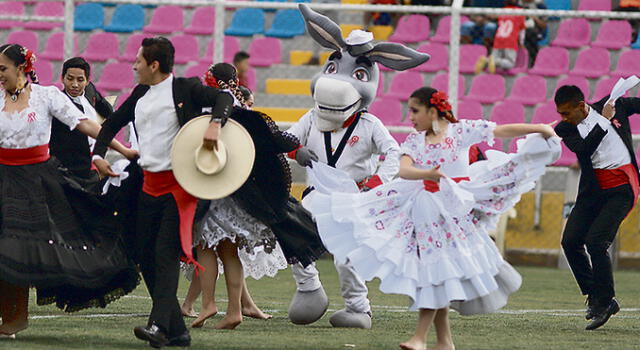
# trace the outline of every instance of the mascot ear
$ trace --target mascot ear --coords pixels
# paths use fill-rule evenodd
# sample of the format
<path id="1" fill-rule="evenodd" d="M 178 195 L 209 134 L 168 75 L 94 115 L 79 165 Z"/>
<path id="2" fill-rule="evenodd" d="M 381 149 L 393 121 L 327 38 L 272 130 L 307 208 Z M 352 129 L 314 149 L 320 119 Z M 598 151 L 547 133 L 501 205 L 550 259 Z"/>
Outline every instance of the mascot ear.
<path id="1" fill-rule="evenodd" d="M 305 20 L 307 29 L 312 38 L 322 46 L 335 51 L 339 51 L 346 46 L 346 44 L 342 37 L 342 33 L 340 27 L 329 18 L 312 10 L 305 4 L 299 4 L 299 8 Z"/>
<path id="2" fill-rule="evenodd" d="M 400 71 L 413 68 L 429 60 L 430 56 L 426 54 L 407 47 L 401 44 L 385 42 L 376 44 L 373 49 L 366 54 L 366 55 L 371 61 L 379 63 L 389 68 Z"/>

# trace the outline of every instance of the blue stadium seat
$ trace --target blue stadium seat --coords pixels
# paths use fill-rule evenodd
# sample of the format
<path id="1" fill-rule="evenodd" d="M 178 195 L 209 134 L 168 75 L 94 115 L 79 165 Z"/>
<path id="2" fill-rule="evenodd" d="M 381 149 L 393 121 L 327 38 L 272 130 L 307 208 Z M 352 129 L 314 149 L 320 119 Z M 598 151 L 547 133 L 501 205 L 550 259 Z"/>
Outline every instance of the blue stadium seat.
<path id="1" fill-rule="evenodd" d="M 141 30 L 143 29 L 145 16 L 143 6 L 132 4 L 125 4 L 123 5 L 118 5 L 115 10 L 110 24 L 104 28 L 105 31 L 112 32 L 131 32 Z"/>
<path id="2" fill-rule="evenodd" d="M 544 2 L 548 9 L 553 10 L 571 10 L 572 8 L 571 4 L 571 0 L 544 0 Z M 549 17 L 549 20 L 552 20 L 557 21 L 561 19 L 560 17 Z"/>
<path id="3" fill-rule="evenodd" d="M 634 49 L 640 49 L 640 35 L 637 35 L 637 38 L 636 41 L 630 46 Z"/>
<path id="4" fill-rule="evenodd" d="M 76 7 L 74 15 L 74 31 L 91 31 L 97 29 L 102 28 L 104 23 L 104 13 L 103 6 L 98 3 L 84 3 Z"/>
<path id="5" fill-rule="evenodd" d="M 262 2 L 287 2 L 287 0 L 257 0 L 255 1 Z M 263 10 L 267 12 L 274 12 L 276 9 L 271 8 L 267 8 Z"/>
<path id="6" fill-rule="evenodd" d="M 504 7 L 504 0 L 474 0 L 473 3 L 473 7 L 479 7 L 496 8 L 500 8 Z"/>
<path id="7" fill-rule="evenodd" d="M 305 22 L 299 10 L 295 9 L 284 9 L 276 12 L 271 28 L 264 33 L 267 36 L 282 38 L 291 38 L 298 35 L 303 35 L 305 32 Z"/>
<path id="8" fill-rule="evenodd" d="M 234 13 L 230 27 L 225 30 L 225 35 L 240 36 L 252 36 L 255 34 L 260 34 L 264 32 L 264 12 L 262 9 L 248 8 L 244 8 L 238 10 Z"/>

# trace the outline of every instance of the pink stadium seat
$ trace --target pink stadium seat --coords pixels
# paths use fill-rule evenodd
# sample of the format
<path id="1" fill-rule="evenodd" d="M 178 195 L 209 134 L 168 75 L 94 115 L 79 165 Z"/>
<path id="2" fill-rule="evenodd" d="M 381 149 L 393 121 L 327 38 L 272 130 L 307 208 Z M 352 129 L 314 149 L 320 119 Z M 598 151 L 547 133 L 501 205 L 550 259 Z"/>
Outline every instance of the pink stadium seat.
<path id="1" fill-rule="evenodd" d="M 38 77 L 38 79 L 41 85 L 52 85 L 54 76 L 53 71 L 53 66 L 52 62 L 43 59 L 39 59 L 34 63 L 34 67 Z"/>
<path id="2" fill-rule="evenodd" d="M 520 139 L 522 139 L 522 137 L 517 137 L 519 138 L 514 138 L 510 140 L 508 148 L 508 153 L 513 153 L 517 152 L 517 141 Z"/>
<path id="3" fill-rule="evenodd" d="M 38 56 L 48 60 L 58 61 L 62 61 L 64 58 L 64 32 L 59 32 L 51 35 L 47 40 L 45 46 L 45 50 Z M 73 53 L 76 56 L 78 52 L 78 37 L 74 35 L 74 41 L 75 43 Z"/>
<path id="4" fill-rule="evenodd" d="M 468 44 L 464 44 L 460 46 L 460 54 L 459 69 L 460 73 L 473 73 L 475 69 L 476 62 L 480 56 L 487 56 L 487 50 L 484 45 Z"/>
<path id="5" fill-rule="evenodd" d="M 33 11 L 33 15 L 44 16 L 64 17 L 64 2 L 37 2 Z M 60 27 L 64 26 L 62 22 L 45 22 L 29 21 L 24 24 L 24 27 L 29 29 L 46 30 L 50 30 L 54 28 Z"/>
<path id="6" fill-rule="evenodd" d="M 89 37 L 85 51 L 80 55 L 88 61 L 106 61 L 111 58 L 117 57 L 119 53 L 119 43 L 117 35 L 114 33 L 98 32 L 93 34 Z"/>
<path id="7" fill-rule="evenodd" d="M 184 77 L 197 77 L 201 79 L 201 81 L 203 77 L 209 68 L 210 65 L 203 63 L 199 63 L 189 67 L 185 70 Z"/>
<path id="8" fill-rule="evenodd" d="M 369 109 L 369 113 L 373 114 L 381 120 L 384 125 L 391 125 L 395 126 L 400 124 L 402 117 L 402 105 L 400 101 L 396 99 L 392 98 L 387 98 L 383 97 L 381 98 L 377 98 L 372 104 Z"/>
<path id="9" fill-rule="evenodd" d="M 596 85 L 595 91 L 590 102 L 596 102 L 608 95 L 609 95 L 612 89 L 615 85 L 619 78 L 620 77 L 610 77 L 598 81 Z M 623 96 L 628 97 L 628 93 Z"/>
<path id="10" fill-rule="evenodd" d="M 131 65 L 128 63 L 122 63 L 118 62 L 116 63 L 109 63 L 104 66 L 99 80 L 96 84 L 96 87 L 101 91 L 118 91 L 127 88 L 131 88 L 134 83 L 133 71 Z"/>
<path id="11" fill-rule="evenodd" d="M 443 16 L 438 22 L 438 23 L 435 35 L 431 38 L 431 42 L 445 43 L 449 43 L 450 39 L 450 28 L 451 16 Z M 461 16 L 460 22 L 461 24 L 469 20 L 469 18 L 465 16 Z"/>
<path id="12" fill-rule="evenodd" d="M 580 52 L 576 60 L 574 67 L 569 74 L 576 76 L 584 76 L 590 78 L 595 78 L 610 74 L 609 73 L 610 67 L 610 62 L 609 53 L 607 49 L 595 47 L 597 48 L 589 48 Z"/>
<path id="13" fill-rule="evenodd" d="M 24 3 L 15 1 L 9 1 L 7 2 L 0 3 L 0 15 L 24 15 L 25 13 Z M 0 20 L 0 29 L 10 29 L 23 26 L 20 21 Z"/>
<path id="14" fill-rule="evenodd" d="M 467 100 L 476 101 L 482 103 L 495 103 L 504 99 L 505 93 L 505 80 L 503 76 L 495 74 L 483 74 L 474 77 L 471 86 L 469 93 L 465 98 Z"/>
<path id="15" fill-rule="evenodd" d="M 578 87 L 583 92 L 584 96 L 588 98 L 590 95 L 590 86 L 588 81 L 585 77 L 581 76 L 573 76 L 569 75 L 568 77 L 562 78 L 558 82 L 554 91 L 554 95 L 557 90 L 560 86 L 567 85 L 574 85 Z"/>
<path id="16" fill-rule="evenodd" d="M 193 61 L 198 61 L 199 57 L 199 52 L 198 41 L 196 37 L 192 35 L 188 34 L 183 34 L 174 36 L 170 39 L 172 43 L 175 48 L 175 64 L 184 64 Z"/>
<path id="17" fill-rule="evenodd" d="M 629 50 L 621 53 L 617 65 L 616 70 L 610 74 L 613 77 L 628 77 L 632 75 L 640 75 L 640 50 Z"/>
<path id="18" fill-rule="evenodd" d="M 399 143 L 397 144 L 402 144 L 406 139 L 408 135 L 407 133 L 391 133 L 391 136 Z"/>
<path id="19" fill-rule="evenodd" d="M 253 68 L 249 68 L 248 72 L 247 73 L 247 80 L 248 88 L 252 91 L 256 91 L 257 87 L 257 81 L 256 70 Z"/>
<path id="20" fill-rule="evenodd" d="M 567 49 L 560 47 L 544 47 L 539 52 L 534 65 L 529 71 L 529 74 L 534 74 L 546 76 L 556 76 L 568 73 L 569 63 L 569 53 Z"/>
<path id="21" fill-rule="evenodd" d="M 252 41 L 249 47 L 250 62 L 252 66 L 267 67 L 281 62 L 281 54 L 282 56 L 280 39 L 271 37 L 264 37 L 260 38 L 257 38 Z"/>
<path id="22" fill-rule="evenodd" d="M 578 6 L 578 11 L 610 11 L 612 10 L 611 1 L 595 0 L 580 0 L 580 2 Z"/>
<path id="23" fill-rule="evenodd" d="M 495 105 L 492 110 L 490 120 L 498 124 L 523 123 L 525 122 L 525 112 L 524 107 L 521 103 L 510 101 L 504 101 Z"/>
<path id="24" fill-rule="evenodd" d="M 391 81 L 391 84 L 387 92 L 383 97 L 391 98 L 403 101 L 407 101 L 411 93 L 419 88 L 424 86 L 424 81 L 422 76 L 419 72 L 411 71 L 405 71 L 403 72 L 399 72 L 394 75 Z"/>
<path id="25" fill-rule="evenodd" d="M 483 119 L 483 110 L 482 106 L 479 102 L 473 101 L 459 101 L 457 115 L 455 116 L 459 119 Z"/>
<path id="26" fill-rule="evenodd" d="M 588 45 L 591 38 L 591 32 L 589 22 L 583 18 L 573 18 L 564 20 L 560 24 L 556 39 L 552 41 L 552 46 L 560 46 L 564 47 L 575 48 Z"/>
<path id="27" fill-rule="evenodd" d="M 563 141 L 561 144 L 562 150 L 560 158 L 553 164 L 551 165 L 560 166 L 569 166 L 577 162 L 577 158 L 575 154 L 567 148 Z"/>
<path id="28" fill-rule="evenodd" d="M 183 9 L 179 6 L 159 6 L 153 11 L 153 15 L 151 21 L 143 30 L 146 33 L 151 33 L 166 34 L 183 30 Z"/>
<path id="29" fill-rule="evenodd" d="M 138 51 L 144 38 L 152 36 L 149 34 L 133 34 L 128 37 L 123 54 L 119 57 L 119 61 L 134 62 Z"/>
<path id="30" fill-rule="evenodd" d="M 632 134 L 636 134 L 634 135 L 640 134 L 640 116 L 636 114 L 637 115 L 634 115 L 629 118 L 630 126 Z"/>
<path id="31" fill-rule="evenodd" d="M 376 93 L 376 96 L 382 96 L 384 93 L 384 74 L 380 73 L 379 76 L 378 85 Z"/>
<path id="32" fill-rule="evenodd" d="M 240 51 L 240 45 L 237 37 L 230 36 L 224 36 L 224 53 L 223 58 L 224 62 L 232 63 L 234 54 Z M 213 62 L 213 57 L 214 53 L 213 48 L 213 39 L 208 41 L 206 51 L 204 56 L 200 58 L 200 62 L 210 64 Z"/>
<path id="33" fill-rule="evenodd" d="M 515 66 L 508 70 L 504 70 L 500 68 L 497 68 L 497 72 L 500 74 L 515 75 L 522 73 L 524 73 L 528 70 L 529 64 L 529 56 L 528 51 L 524 48 L 520 48 L 517 53 Z"/>
<path id="34" fill-rule="evenodd" d="M 504 151 L 504 147 L 503 140 L 499 138 L 494 138 L 494 142 L 492 146 L 490 146 L 485 142 L 479 143 L 478 146 L 483 153 L 487 153 L 485 152 L 490 149 L 501 151 Z"/>
<path id="35" fill-rule="evenodd" d="M 133 89 L 126 89 L 119 93 L 116 100 L 115 108 L 118 109 L 126 100 L 131 94 L 132 90 Z"/>
<path id="36" fill-rule="evenodd" d="M 417 50 L 421 52 L 428 53 L 431 57 L 426 63 L 422 64 L 415 68 L 417 70 L 423 72 L 434 72 L 442 70 L 447 70 L 448 66 L 448 53 L 447 46 L 443 44 L 437 43 L 427 43 L 419 46 Z"/>
<path id="37" fill-rule="evenodd" d="M 410 15 L 405 15 L 400 18 L 393 34 L 389 37 L 389 41 L 407 43 L 413 43 L 427 40 L 430 32 L 430 22 L 429 17 L 421 14 L 412 14 Z"/>
<path id="38" fill-rule="evenodd" d="M 555 121 L 560 121 L 561 119 L 560 115 L 557 113 L 556 106 L 554 101 L 549 101 L 545 103 L 540 105 L 536 109 L 532 118 L 531 123 L 536 124 L 541 123 L 548 124 Z"/>
<path id="39" fill-rule="evenodd" d="M 440 73 L 434 77 L 431 82 L 431 87 L 440 91 L 444 91 L 445 93 L 449 94 L 448 89 L 449 88 L 448 83 L 448 73 Z M 458 89 L 458 98 L 460 99 L 464 95 L 465 89 L 465 81 L 463 76 L 459 74 Z"/>
<path id="40" fill-rule="evenodd" d="M 533 75 L 523 75 L 515 79 L 510 95 L 506 100 L 521 103 L 527 105 L 534 105 L 545 101 L 547 88 L 546 81 L 544 77 Z"/>
<path id="41" fill-rule="evenodd" d="M 215 21 L 215 9 L 212 7 L 197 7 L 194 11 L 192 18 L 191 23 L 187 28 L 183 31 L 188 34 L 211 35 L 213 32 Z"/>
<path id="42" fill-rule="evenodd" d="M 597 39 L 590 45 L 593 47 L 600 47 L 610 49 L 620 49 L 626 47 L 628 47 L 631 40 L 632 32 L 631 26 L 627 20 L 610 20 L 602 23 L 598 32 Z"/>
<path id="43" fill-rule="evenodd" d="M 5 42 L 5 43 L 10 44 L 18 44 L 31 50 L 37 54 L 39 49 L 39 43 L 38 36 L 35 32 L 27 30 L 23 30 L 19 31 L 14 31 L 9 34 Z"/>

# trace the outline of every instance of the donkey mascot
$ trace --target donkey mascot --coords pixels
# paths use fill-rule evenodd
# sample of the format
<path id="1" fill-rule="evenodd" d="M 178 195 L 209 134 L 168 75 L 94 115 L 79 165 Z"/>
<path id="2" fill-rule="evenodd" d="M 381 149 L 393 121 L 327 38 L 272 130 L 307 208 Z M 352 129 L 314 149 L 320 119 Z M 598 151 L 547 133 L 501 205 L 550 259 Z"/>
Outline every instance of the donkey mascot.
<path id="1" fill-rule="evenodd" d="M 372 43 L 373 34 L 356 29 L 344 40 L 339 26 L 327 17 L 315 12 L 305 5 L 299 4 L 310 36 L 323 47 L 334 50 L 320 72 L 314 76 L 311 82 L 311 91 L 316 105 L 287 131 L 297 137 L 305 148 L 289 153 L 301 164 L 310 166 L 312 159 L 348 172 L 362 192 L 390 180 L 399 172 L 400 147 L 378 118 L 368 113 L 367 108 L 375 99 L 380 73 L 376 62 L 394 70 L 406 70 L 426 62 L 430 56 L 396 43 Z M 371 328 L 371 312 L 367 287 L 347 261 L 334 261 L 339 275 L 342 295 L 345 301 L 345 308 L 332 315 L 329 322 L 335 327 Z M 298 264 L 291 267 L 298 288 L 288 310 L 290 320 L 296 324 L 310 324 L 321 318 L 327 310 L 328 299 L 320 281 L 317 269 L 312 264 L 305 268 Z M 375 155 L 385 155 L 385 160 L 376 168 Z"/>

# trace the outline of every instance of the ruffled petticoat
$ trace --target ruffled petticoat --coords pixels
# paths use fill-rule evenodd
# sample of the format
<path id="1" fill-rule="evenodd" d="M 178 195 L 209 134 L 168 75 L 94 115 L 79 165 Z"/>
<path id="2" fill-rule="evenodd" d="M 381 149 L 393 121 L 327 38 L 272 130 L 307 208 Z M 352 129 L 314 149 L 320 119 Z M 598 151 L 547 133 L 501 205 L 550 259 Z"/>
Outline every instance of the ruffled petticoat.
<path id="1" fill-rule="evenodd" d="M 457 183 L 448 178 L 440 180 L 440 191 L 434 193 L 425 191 L 422 181 L 397 180 L 363 193 L 317 193 L 307 205 L 315 216 L 320 234 L 327 248 L 338 259 L 349 260 L 361 277 L 367 280 L 379 277 L 381 292 L 408 295 L 412 301 L 411 309 L 437 309 L 449 306 L 464 314 L 475 314 L 492 312 L 506 305 L 508 296 L 518 290 L 521 284 L 521 276 L 502 257 L 487 232 L 495 227 L 500 215 L 518 202 L 522 193 L 532 190 L 548 164 L 556 160 L 560 152 L 559 139 L 545 140 L 538 135 L 531 135 L 519 143 L 519 153 L 507 154 L 496 151 L 487 151 L 488 160 L 471 164 L 469 181 Z M 337 183 L 335 178 L 340 171 L 314 165 L 312 178 L 322 183 L 315 188 L 326 188 L 328 182 Z M 327 179 L 329 172 L 333 178 Z"/>
<path id="2" fill-rule="evenodd" d="M 231 196 L 221 199 L 211 201 L 209 209 L 202 220 L 194 225 L 194 246 L 202 246 L 208 248 L 215 248 L 222 240 L 227 239 L 237 244 L 239 257 L 243 265 L 244 275 L 259 279 L 265 276 L 274 277 L 280 269 L 286 269 L 288 265 L 283 253 L 271 229 L 241 208 Z M 187 278 L 191 276 L 192 267 L 183 265 Z M 223 273 L 223 265 L 218 258 L 219 273 Z"/>

